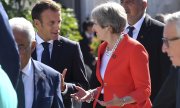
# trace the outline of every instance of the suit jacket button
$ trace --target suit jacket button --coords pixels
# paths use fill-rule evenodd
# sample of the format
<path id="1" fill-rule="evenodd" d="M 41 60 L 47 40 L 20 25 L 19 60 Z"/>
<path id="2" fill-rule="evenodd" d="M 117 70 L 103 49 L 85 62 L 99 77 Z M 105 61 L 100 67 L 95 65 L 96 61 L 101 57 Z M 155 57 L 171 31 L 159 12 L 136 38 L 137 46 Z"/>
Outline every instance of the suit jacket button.
<path id="1" fill-rule="evenodd" d="M 104 83 L 104 86 L 107 86 L 107 83 Z"/>

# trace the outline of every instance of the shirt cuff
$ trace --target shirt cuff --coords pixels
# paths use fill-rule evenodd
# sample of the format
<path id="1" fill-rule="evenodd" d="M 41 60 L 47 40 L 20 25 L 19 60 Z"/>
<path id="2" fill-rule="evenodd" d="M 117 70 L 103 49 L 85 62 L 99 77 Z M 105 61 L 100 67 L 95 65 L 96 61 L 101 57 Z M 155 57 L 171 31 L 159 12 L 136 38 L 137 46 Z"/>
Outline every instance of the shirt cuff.
<path id="1" fill-rule="evenodd" d="M 60 92 L 64 95 L 67 93 L 68 89 L 67 84 L 64 86 L 66 86 L 65 90 L 62 92 Z"/>

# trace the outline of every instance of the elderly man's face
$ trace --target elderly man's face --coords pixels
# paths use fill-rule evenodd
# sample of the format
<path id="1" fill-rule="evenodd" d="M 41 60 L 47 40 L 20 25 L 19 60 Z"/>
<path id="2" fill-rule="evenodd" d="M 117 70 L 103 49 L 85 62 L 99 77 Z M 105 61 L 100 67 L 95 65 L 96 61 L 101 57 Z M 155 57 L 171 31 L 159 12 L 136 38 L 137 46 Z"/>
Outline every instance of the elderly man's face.
<path id="1" fill-rule="evenodd" d="M 180 47 L 179 49 L 180 45 L 180 36 L 177 35 L 176 27 L 175 23 L 167 23 L 165 26 L 164 31 L 164 35 L 163 42 L 162 51 L 165 53 L 167 53 L 174 66 L 180 66 Z"/>
<path id="2" fill-rule="evenodd" d="M 35 46 L 35 44 L 34 43 L 30 44 L 30 42 L 27 37 L 27 33 L 26 33 L 22 31 L 17 29 L 13 29 L 13 32 L 16 42 L 17 43 L 20 57 L 21 65 L 21 69 L 23 69 L 27 64 L 31 56 L 32 49 L 35 49 L 31 47 L 33 46 L 34 48 Z"/>

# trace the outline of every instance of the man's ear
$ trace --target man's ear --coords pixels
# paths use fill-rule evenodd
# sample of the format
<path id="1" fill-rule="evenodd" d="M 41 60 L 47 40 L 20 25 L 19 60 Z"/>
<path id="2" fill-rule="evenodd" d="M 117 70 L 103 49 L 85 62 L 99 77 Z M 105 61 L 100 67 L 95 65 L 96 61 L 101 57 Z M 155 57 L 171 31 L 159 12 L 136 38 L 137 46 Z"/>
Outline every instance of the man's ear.
<path id="1" fill-rule="evenodd" d="M 33 41 L 31 45 L 31 53 L 34 52 L 34 51 L 36 47 L 36 41 Z"/>
<path id="2" fill-rule="evenodd" d="M 33 23 L 35 27 L 38 27 L 40 25 L 40 21 L 36 19 L 34 19 Z"/>
<path id="3" fill-rule="evenodd" d="M 145 1 L 147 0 L 143 1 L 143 8 L 146 9 L 148 4 L 147 5 L 147 1 Z"/>

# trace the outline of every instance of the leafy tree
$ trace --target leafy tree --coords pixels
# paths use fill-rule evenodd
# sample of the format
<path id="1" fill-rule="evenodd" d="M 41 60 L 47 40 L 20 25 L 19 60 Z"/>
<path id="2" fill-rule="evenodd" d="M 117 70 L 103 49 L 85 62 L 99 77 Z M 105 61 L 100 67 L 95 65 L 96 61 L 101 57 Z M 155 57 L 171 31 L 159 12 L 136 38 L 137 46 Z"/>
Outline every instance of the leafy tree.
<path id="1" fill-rule="evenodd" d="M 76 19 L 72 9 L 68 8 L 66 9 L 62 9 L 62 20 L 61 31 L 61 35 L 65 36 L 66 37 L 67 37 L 72 40 L 79 41 L 81 38 L 78 28 L 78 26 L 77 19 Z"/>
<path id="2" fill-rule="evenodd" d="M 30 12 L 31 12 L 28 6 L 33 5 L 31 4 L 37 0 L 0 0 L 2 3 L 10 19 L 11 18 L 16 16 L 17 17 L 24 17 L 29 20 L 31 20 L 31 17 Z"/>

